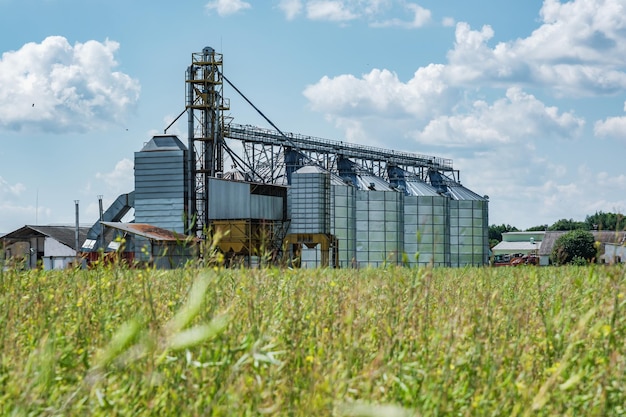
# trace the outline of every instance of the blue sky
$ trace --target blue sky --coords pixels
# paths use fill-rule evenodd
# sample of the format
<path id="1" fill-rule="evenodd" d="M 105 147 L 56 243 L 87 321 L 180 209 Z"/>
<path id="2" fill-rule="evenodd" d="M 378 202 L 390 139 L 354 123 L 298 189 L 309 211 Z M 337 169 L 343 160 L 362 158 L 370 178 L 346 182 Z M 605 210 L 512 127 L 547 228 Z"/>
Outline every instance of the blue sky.
<path id="1" fill-rule="evenodd" d="M 74 200 L 80 200 L 81 223 L 90 224 L 97 219 L 98 195 L 102 195 L 106 206 L 120 194 L 133 190 L 133 154 L 184 109 L 184 73 L 193 53 L 208 45 L 223 53 L 226 76 L 283 131 L 451 158 L 465 186 L 490 198 L 490 224 L 508 223 L 523 229 L 565 218 L 579 220 L 597 211 L 626 212 L 626 176 L 624 166 L 626 131 L 626 0 L 526 0 L 504 1 L 278 0 L 146 1 L 0 0 L 0 232 L 8 232 L 27 224 L 74 223 Z M 235 122 L 270 127 L 230 87 L 224 86 Z M 184 121 L 169 130 L 187 141 Z"/>

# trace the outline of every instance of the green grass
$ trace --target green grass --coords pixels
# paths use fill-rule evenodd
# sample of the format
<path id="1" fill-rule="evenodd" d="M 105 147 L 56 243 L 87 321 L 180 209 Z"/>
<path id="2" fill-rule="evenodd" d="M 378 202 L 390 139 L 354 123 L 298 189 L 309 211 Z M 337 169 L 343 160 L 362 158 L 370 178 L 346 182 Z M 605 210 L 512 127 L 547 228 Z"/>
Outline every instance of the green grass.
<path id="1" fill-rule="evenodd" d="M 0 273 L 0 415 L 185 415 L 386 416 L 615 415 L 626 415 L 625 307 L 626 275 L 622 266 L 549 268 L 383 269 L 361 270 L 233 270 L 217 268 L 164 271 L 103 268 L 90 271 L 28 272 L 7 271 Z"/>

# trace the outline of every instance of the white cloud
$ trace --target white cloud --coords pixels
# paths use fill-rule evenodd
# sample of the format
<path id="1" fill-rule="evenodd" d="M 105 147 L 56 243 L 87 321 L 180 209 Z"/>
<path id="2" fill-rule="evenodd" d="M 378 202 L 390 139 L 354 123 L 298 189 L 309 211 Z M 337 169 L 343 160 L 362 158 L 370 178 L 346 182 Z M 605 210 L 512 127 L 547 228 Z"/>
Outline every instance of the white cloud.
<path id="1" fill-rule="evenodd" d="M 426 118 L 437 114 L 438 110 L 449 104 L 449 90 L 442 78 L 443 65 L 430 65 L 423 68 L 418 69 L 411 80 L 406 83 L 401 82 L 396 74 L 388 70 L 381 70 L 375 69 L 359 78 L 352 75 L 342 75 L 334 78 L 324 77 L 317 83 L 306 87 L 303 93 L 314 110 L 320 111 L 333 115 L 359 117 L 374 115 L 382 117 L 396 117 L 400 115 L 408 115 L 421 118 Z"/>
<path id="2" fill-rule="evenodd" d="M 108 196 L 114 195 L 114 198 L 123 193 L 126 193 L 134 189 L 134 165 L 132 160 L 125 158 L 117 162 L 113 170 L 106 173 L 97 173 L 96 178 L 103 181 L 106 187 L 103 193 Z"/>
<path id="3" fill-rule="evenodd" d="M 250 3 L 240 0 L 215 0 L 207 3 L 205 7 L 209 11 L 215 10 L 219 16 L 225 16 L 233 14 L 246 9 L 251 8 Z"/>
<path id="4" fill-rule="evenodd" d="M 454 27 L 456 23 L 455 19 L 452 17 L 444 17 L 442 20 L 442 25 L 445 27 Z"/>
<path id="5" fill-rule="evenodd" d="M 25 191 L 25 186 L 20 183 L 11 184 L 6 180 L 0 176 L 0 196 L 4 199 L 8 195 L 18 196 Z"/>
<path id="6" fill-rule="evenodd" d="M 361 20 L 368 22 L 373 27 L 401 27 L 410 29 L 421 27 L 431 21 L 431 12 L 417 4 L 406 1 L 382 0 L 280 0 L 277 7 L 284 13 L 287 20 L 293 20 L 305 10 L 306 19 L 320 21 L 328 21 L 343 24 L 350 21 Z"/>
<path id="7" fill-rule="evenodd" d="M 50 36 L 40 43 L 28 43 L 18 50 L 3 53 L 0 62 L 0 128 L 15 130 L 29 129 L 56 132 L 82 132 L 102 128 L 112 124 L 122 124 L 138 100 L 140 88 L 138 81 L 123 73 L 113 70 L 118 64 L 113 56 L 120 46 L 117 42 L 107 40 L 103 43 L 93 40 L 72 45 L 62 36 Z"/>
<path id="8" fill-rule="evenodd" d="M 602 121 L 603 120 L 596 121 L 594 128 L 594 132 L 595 136 L 600 137 L 609 137 L 621 139 L 626 139 L 626 116 L 621 116 L 619 117 L 609 117 Z M 626 101 L 624 107 L 624 111 L 626 111 Z"/>
<path id="9" fill-rule="evenodd" d="M 360 15 L 350 10 L 349 6 L 342 1 L 338 0 L 310 0 L 306 5 L 307 17 L 312 20 L 325 20 L 338 22 L 342 22 L 356 19 Z"/>
<path id="10" fill-rule="evenodd" d="M 607 118 L 603 121 L 597 121 L 594 126 L 594 134 L 599 137 L 612 137 L 622 139 L 626 139 L 626 116 L 620 117 L 611 117 Z"/>
<path id="11" fill-rule="evenodd" d="M 46 224 L 51 217 L 51 210 L 47 207 L 43 201 L 39 205 L 37 193 L 33 193 L 33 196 L 26 195 L 26 188 L 21 182 L 12 183 L 0 176 L 0 233 L 7 233 L 15 230 L 27 224 Z M 24 201 L 27 199 L 31 200 L 28 202 Z"/>
<path id="12" fill-rule="evenodd" d="M 397 18 L 388 19 L 380 22 L 375 22 L 370 25 L 373 27 L 397 27 L 411 29 L 422 27 L 431 21 L 431 11 L 416 4 L 406 4 L 405 7 L 413 16 L 412 20 L 408 21 Z"/>
<path id="13" fill-rule="evenodd" d="M 531 84 L 550 89 L 559 95 L 574 96 L 609 94 L 626 89 L 626 30 L 626 16 L 622 0 L 578 0 L 562 3 L 555 0 L 546 0 L 541 11 L 543 24 L 526 38 L 499 43 L 493 47 L 488 45 L 495 33 L 489 26 L 484 26 L 480 31 L 472 30 L 468 24 L 461 22 L 457 24 L 455 48 L 447 54 L 453 82 L 458 84 L 487 85 L 496 85 L 504 83 Z"/>
<path id="14" fill-rule="evenodd" d="M 292 20 L 298 15 L 302 12 L 303 5 L 301 0 L 281 0 L 278 7 L 285 13 L 287 20 Z"/>
<path id="15" fill-rule="evenodd" d="M 506 98 L 500 99 L 490 105 L 483 101 L 475 101 L 472 107 L 468 112 L 458 115 L 445 115 L 431 120 L 422 131 L 415 134 L 415 138 L 422 143 L 436 144 L 440 146 L 474 146 L 480 144 L 501 144 L 534 140 L 543 140 L 556 137 L 566 139 L 579 136 L 584 125 L 584 120 L 576 117 L 571 113 L 559 113 L 557 108 L 547 106 L 533 96 L 524 92 L 520 88 L 515 87 L 507 89 Z"/>

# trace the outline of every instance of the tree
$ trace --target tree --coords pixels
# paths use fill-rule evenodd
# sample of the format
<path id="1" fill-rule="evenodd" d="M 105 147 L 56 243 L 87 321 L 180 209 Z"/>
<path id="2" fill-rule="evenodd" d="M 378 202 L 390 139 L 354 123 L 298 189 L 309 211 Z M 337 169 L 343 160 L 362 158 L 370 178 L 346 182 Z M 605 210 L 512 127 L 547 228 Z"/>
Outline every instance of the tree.
<path id="1" fill-rule="evenodd" d="M 587 223 L 583 222 L 575 221 L 572 219 L 560 219 L 548 228 L 549 231 L 560 231 L 583 230 L 589 230 Z"/>
<path id="2" fill-rule="evenodd" d="M 626 229 L 626 218 L 622 214 L 610 213 L 605 213 L 601 211 L 594 214 L 586 217 L 585 222 L 588 226 L 589 230 L 618 231 L 622 231 Z"/>
<path id="3" fill-rule="evenodd" d="M 548 229 L 548 225 L 547 224 L 545 225 L 539 225 L 531 227 L 525 230 L 530 232 L 533 231 L 545 231 Z"/>
<path id="4" fill-rule="evenodd" d="M 502 241 L 502 233 L 518 231 L 520 230 L 515 227 L 510 225 L 501 224 L 503 225 L 490 225 L 489 228 L 489 238 L 490 240 L 494 239 L 495 240 Z"/>
<path id="5" fill-rule="evenodd" d="M 510 225 L 501 224 L 503 225 L 489 225 L 489 242 L 490 248 L 492 248 L 502 241 L 502 233 L 515 231 L 519 230 L 515 227 Z"/>
<path id="6" fill-rule="evenodd" d="M 553 247 L 551 255 L 551 261 L 555 264 L 560 265 L 574 262 L 579 263 L 582 258 L 588 262 L 595 258 L 596 254 L 595 240 L 593 234 L 587 230 L 573 230 L 560 236 L 556 241 Z"/>

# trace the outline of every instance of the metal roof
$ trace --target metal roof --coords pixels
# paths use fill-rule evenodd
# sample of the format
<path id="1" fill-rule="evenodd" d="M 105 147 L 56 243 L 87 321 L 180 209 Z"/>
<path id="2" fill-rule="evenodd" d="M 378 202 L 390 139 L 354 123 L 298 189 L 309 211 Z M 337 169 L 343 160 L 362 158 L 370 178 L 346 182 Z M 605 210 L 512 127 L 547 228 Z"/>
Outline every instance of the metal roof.
<path id="1" fill-rule="evenodd" d="M 180 140 L 177 136 L 173 135 L 156 135 L 148 142 L 147 142 L 141 150 L 142 152 L 147 151 L 154 151 L 177 150 L 187 150 L 187 148 Z"/>
<path id="2" fill-rule="evenodd" d="M 403 181 L 408 195 L 415 196 L 439 196 L 435 188 L 428 184 L 422 181 L 414 180 Z"/>
<path id="3" fill-rule="evenodd" d="M 385 191 L 395 191 L 384 179 L 374 175 L 362 174 L 357 174 L 356 176 L 357 184 L 355 184 L 358 189 L 362 190 Z"/>
<path id="4" fill-rule="evenodd" d="M 102 222 L 106 227 L 110 227 L 154 241 L 167 242 L 181 242 L 187 240 L 190 236 L 178 233 L 152 225 L 144 223 L 128 223 L 106 222 Z M 193 239 L 197 241 L 197 238 Z"/>
<path id="5" fill-rule="evenodd" d="M 307 165 L 300 168 L 293 173 L 296 174 L 326 174 L 330 171 L 328 171 L 319 166 L 315 165 Z"/>
<path id="6" fill-rule="evenodd" d="M 532 243 L 528 241 L 516 242 L 512 242 L 502 241 L 492 248 L 492 253 L 501 253 L 506 254 L 522 252 L 527 252 L 535 250 L 539 250 L 539 253 L 541 253 L 541 242 Z"/>
<path id="7" fill-rule="evenodd" d="M 488 201 L 488 198 L 484 196 L 481 196 L 456 182 L 448 182 L 447 187 L 451 198 L 455 200 L 467 200 Z"/>
<path id="8" fill-rule="evenodd" d="M 24 241 L 34 237 L 50 237 L 67 246 L 74 249 L 76 244 L 75 234 L 76 230 L 76 226 L 64 225 L 48 225 L 44 226 L 34 225 L 26 225 L 21 228 L 6 234 L 0 238 L 2 240 L 9 242 L 20 241 Z M 79 242 L 83 242 L 85 239 L 89 230 L 89 227 L 81 226 L 79 229 Z"/>

